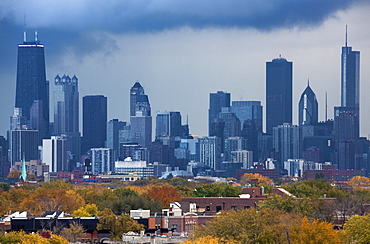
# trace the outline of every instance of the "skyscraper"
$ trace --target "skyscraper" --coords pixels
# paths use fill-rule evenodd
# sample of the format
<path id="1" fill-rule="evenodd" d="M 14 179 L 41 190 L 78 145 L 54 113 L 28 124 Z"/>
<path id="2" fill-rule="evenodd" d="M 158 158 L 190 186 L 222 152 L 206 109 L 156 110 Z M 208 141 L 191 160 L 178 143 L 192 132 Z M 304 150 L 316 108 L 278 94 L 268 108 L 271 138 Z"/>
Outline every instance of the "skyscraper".
<path id="1" fill-rule="evenodd" d="M 11 167 L 13 167 L 15 162 L 20 162 L 24 157 L 26 161 L 33 160 L 38 160 L 40 157 L 38 148 L 39 144 L 38 142 L 39 138 L 38 131 L 29 129 L 25 125 L 21 128 L 16 129 L 10 131 L 10 143 L 9 141 L 10 157 Z"/>
<path id="2" fill-rule="evenodd" d="M 141 146 L 146 147 L 149 145 L 152 139 L 152 122 L 151 109 L 148 96 L 144 92 L 144 88 L 137 81 L 130 90 L 130 112 L 131 134 L 131 141 L 139 143 Z"/>
<path id="3" fill-rule="evenodd" d="M 299 107 L 298 113 L 299 115 L 299 126 L 303 125 L 316 124 L 318 123 L 318 104 L 315 93 L 313 91 L 309 85 L 309 82 L 308 84 L 301 96 L 298 107 Z"/>
<path id="4" fill-rule="evenodd" d="M 221 165 L 221 159 L 222 161 L 221 154 L 221 138 L 217 137 L 203 137 L 199 139 L 200 155 L 200 162 L 205 165 L 214 170 L 216 170 L 220 169 Z"/>
<path id="5" fill-rule="evenodd" d="M 30 110 L 35 101 L 42 107 L 37 110 L 41 112 L 41 115 L 33 129 L 39 130 L 39 135 L 40 139 L 47 138 L 49 137 L 49 87 L 46 78 L 45 68 L 44 45 L 40 44 L 37 38 L 37 32 L 35 32 L 35 41 L 26 41 L 26 33 L 23 43 L 18 45 L 17 77 L 16 84 L 16 89 L 15 108 L 22 108 L 23 115 L 29 122 L 31 118 Z"/>
<path id="6" fill-rule="evenodd" d="M 126 126 L 127 128 L 127 123 L 122 121 L 120 121 L 117 119 L 111 119 L 107 124 L 107 137 L 105 145 L 107 149 L 108 148 L 113 149 L 116 156 L 117 157 L 119 157 L 120 153 L 120 131 L 125 129 Z"/>
<path id="7" fill-rule="evenodd" d="M 347 29 L 346 31 L 346 36 L 345 45 L 342 49 L 341 62 L 341 106 L 349 108 L 353 111 L 355 111 L 358 119 L 354 125 L 359 132 L 359 116 L 360 84 L 360 51 L 352 51 L 352 47 L 347 46 Z"/>
<path id="8" fill-rule="evenodd" d="M 182 135 L 181 114 L 180 112 L 176 111 L 159 111 L 157 112 L 156 121 L 156 137 L 161 136 L 174 136 L 172 137 L 180 136 Z"/>
<path id="9" fill-rule="evenodd" d="M 209 121 L 208 125 L 209 131 L 209 135 L 211 135 L 211 125 L 214 120 L 218 118 L 219 113 L 221 112 L 223 107 L 230 107 L 230 93 L 228 93 L 221 91 L 217 91 L 217 93 L 210 93 L 210 99 L 208 115 L 209 115 Z"/>
<path id="10" fill-rule="evenodd" d="M 131 141 L 139 143 L 142 147 L 146 147 L 151 143 L 152 139 L 152 117 L 150 116 L 144 116 L 142 111 L 136 111 L 136 116 L 132 116 L 130 117 L 131 125 Z"/>
<path id="11" fill-rule="evenodd" d="M 283 58 L 279 57 L 280 58 L 273 59 L 272 62 L 266 62 L 266 131 L 268 134 L 272 134 L 273 128 L 284 123 L 292 123 L 292 63 Z"/>
<path id="12" fill-rule="evenodd" d="M 352 51 L 352 47 L 347 46 L 347 30 L 346 35 L 345 45 L 342 49 L 341 62 L 341 107 L 350 107 L 359 108 L 360 89 L 359 85 L 360 79 L 360 51 Z"/>
<path id="13" fill-rule="evenodd" d="M 84 154 L 91 148 L 104 148 L 106 139 L 107 125 L 107 97 L 100 95 L 92 95 L 88 96 L 83 96 L 83 130 L 82 149 L 81 153 Z"/>
<path id="14" fill-rule="evenodd" d="M 54 80 L 54 128 L 53 135 L 60 136 L 66 140 L 67 155 L 68 163 L 68 171 L 73 170 L 76 162 L 78 162 L 81 154 L 81 136 L 79 130 L 79 101 L 78 82 L 78 78 L 74 75 L 71 79 L 68 75 L 64 75 L 61 79 L 59 75 L 57 75 Z"/>
<path id="15" fill-rule="evenodd" d="M 79 132 L 79 101 L 78 82 L 78 78 L 75 76 L 71 77 L 64 75 L 61 79 L 59 75 L 55 76 L 54 88 L 54 135 L 60 135 L 67 132 Z"/>
<path id="16" fill-rule="evenodd" d="M 263 120 L 263 110 L 260 101 L 232 101 L 231 111 L 236 114 L 236 115 L 239 119 L 242 125 L 246 120 L 253 120 L 255 121 L 258 132 L 262 132 Z"/>
<path id="17" fill-rule="evenodd" d="M 61 137 L 56 136 L 52 136 L 51 139 L 44 139 L 43 142 L 43 163 L 49 165 L 49 171 L 52 172 L 68 171 L 67 151 L 66 144 L 66 140 Z"/>
<path id="18" fill-rule="evenodd" d="M 146 94 L 145 96 L 144 89 L 139 82 L 136 82 L 130 90 L 130 116 L 136 116 L 136 111 L 138 111 L 137 105 L 138 106 L 140 107 L 140 105 L 146 107 L 145 105 L 149 105 L 149 103 L 147 95 Z M 145 116 L 148 115 L 150 116 L 151 114 L 150 108 L 149 106 L 149 110 L 147 109 L 148 114 L 144 114 Z M 145 108 L 140 108 L 143 109 Z"/>
<path id="19" fill-rule="evenodd" d="M 284 162 L 288 159 L 295 159 L 300 158 L 300 140 L 301 142 L 300 135 L 300 127 L 286 123 L 273 128 L 273 146 L 275 150 L 279 155 L 279 161 L 281 168 Z"/>

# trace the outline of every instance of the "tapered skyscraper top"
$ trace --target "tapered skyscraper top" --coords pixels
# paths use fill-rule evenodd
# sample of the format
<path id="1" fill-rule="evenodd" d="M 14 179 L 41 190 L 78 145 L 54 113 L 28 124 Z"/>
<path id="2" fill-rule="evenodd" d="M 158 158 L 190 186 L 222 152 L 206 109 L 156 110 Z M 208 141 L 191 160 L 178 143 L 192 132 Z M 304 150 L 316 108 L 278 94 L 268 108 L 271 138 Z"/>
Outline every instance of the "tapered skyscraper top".
<path id="1" fill-rule="evenodd" d="M 318 104 L 315 93 L 313 91 L 309 85 L 309 81 L 308 84 L 306 88 L 302 94 L 299 103 L 299 112 L 298 110 L 299 118 L 299 125 L 305 125 L 314 124 L 318 123 Z"/>

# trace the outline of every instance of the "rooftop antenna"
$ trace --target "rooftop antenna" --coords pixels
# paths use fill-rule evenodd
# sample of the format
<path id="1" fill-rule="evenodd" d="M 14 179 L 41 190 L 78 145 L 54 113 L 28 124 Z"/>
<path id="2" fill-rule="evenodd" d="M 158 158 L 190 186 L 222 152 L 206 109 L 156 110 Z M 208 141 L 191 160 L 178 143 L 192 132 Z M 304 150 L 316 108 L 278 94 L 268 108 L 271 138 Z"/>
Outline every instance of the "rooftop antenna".
<path id="1" fill-rule="evenodd" d="M 308 82 L 307 86 L 309 87 L 309 79 L 308 77 Z"/>
<path id="2" fill-rule="evenodd" d="M 347 26 L 346 24 L 346 28 L 345 39 L 345 47 L 347 47 Z"/>
<path id="3" fill-rule="evenodd" d="M 327 120 L 327 90 L 325 93 L 325 123 Z"/>
<path id="4" fill-rule="evenodd" d="M 35 41 L 37 44 L 38 40 L 38 31 L 36 29 L 35 34 Z"/>
<path id="5" fill-rule="evenodd" d="M 28 41 L 27 40 L 26 35 L 26 15 L 24 15 L 24 34 L 23 32 L 24 36 L 24 42 Z"/>

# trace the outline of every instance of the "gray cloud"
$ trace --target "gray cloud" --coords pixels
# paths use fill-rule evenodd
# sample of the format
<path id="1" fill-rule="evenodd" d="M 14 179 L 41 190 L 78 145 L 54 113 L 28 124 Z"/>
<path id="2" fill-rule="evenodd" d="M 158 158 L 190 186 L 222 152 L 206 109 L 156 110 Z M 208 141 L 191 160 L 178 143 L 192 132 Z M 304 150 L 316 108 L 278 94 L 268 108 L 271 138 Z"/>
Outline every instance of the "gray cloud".
<path id="1" fill-rule="evenodd" d="M 294 0 L 251 0 L 247 1 L 237 0 L 216 0 L 198 1 L 194 0 L 182 1 L 158 0 L 112 0 L 108 1 L 92 0 L 82 0 L 78 1 L 70 0 L 59 1 L 39 0 L 21 0 L 17 1 L 1 1 L 0 6 L 0 33 L 6 33 L 7 38 L 0 39 L 0 52 L 4 54 L 0 57 L 0 62 L 6 71 L 15 61 L 15 46 L 22 41 L 22 32 L 24 28 L 24 20 L 26 15 L 28 31 L 39 29 L 40 39 L 48 48 L 49 61 L 57 60 L 57 56 L 68 47 L 80 56 L 109 47 L 112 49 L 116 45 L 104 34 L 109 33 L 119 34 L 124 33 L 158 32 L 184 27 L 197 28 L 254 28 L 261 31 L 268 31 L 278 28 L 291 28 L 295 27 L 304 28 L 318 25 L 338 11 L 348 9 L 351 5 L 363 1 L 357 0 L 312 0 L 308 1 Z M 101 38 L 91 35 L 95 32 L 100 32 Z"/>
<path id="2" fill-rule="evenodd" d="M 242 28 L 250 27 L 263 30 L 267 30 L 279 27 L 287 27 L 318 24 L 337 11 L 345 9 L 359 0 L 311 0 L 307 1 L 293 0 L 251 0 L 247 1 L 235 0 L 213 0 L 201 1 L 191 0 L 185 1 L 141 0 L 118 0 L 114 1 L 86 0 L 77 1 L 69 0 L 62 1 L 34 0 L 11 1 L 0 2 L 0 18 L 11 19 L 18 25 L 23 25 L 25 14 L 29 26 L 35 28 L 51 28 L 61 30 L 75 31 L 92 30 L 104 30 L 118 33 L 127 32 L 158 31 L 186 26 L 194 28 L 217 27 L 231 28 L 229 27 Z"/>

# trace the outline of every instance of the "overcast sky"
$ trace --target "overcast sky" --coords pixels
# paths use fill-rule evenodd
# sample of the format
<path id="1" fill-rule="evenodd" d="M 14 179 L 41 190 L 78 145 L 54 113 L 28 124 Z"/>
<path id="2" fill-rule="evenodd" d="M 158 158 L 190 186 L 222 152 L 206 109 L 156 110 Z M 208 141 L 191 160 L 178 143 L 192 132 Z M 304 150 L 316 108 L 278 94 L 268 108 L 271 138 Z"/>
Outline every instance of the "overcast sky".
<path id="1" fill-rule="evenodd" d="M 188 114 L 191 133 L 202 136 L 207 134 L 209 94 L 220 90 L 230 92 L 233 100 L 259 100 L 265 106 L 265 63 L 281 55 L 293 64 L 293 121 L 297 124 L 297 104 L 308 80 L 318 99 L 320 111 L 319 120 L 325 120 L 325 92 L 328 91 L 328 118 L 333 118 L 333 106 L 340 106 L 340 65 L 341 49 L 345 41 L 345 25 L 348 25 L 348 45 L 361 52 L 361 136 L 370 135 L 369 93 L 370 89 L 370 0 L 305 0 L 187 0 L 182 1 L 170 0 L 75 0 L 53 1 L 19 0 L 15 1 L 0 1 L 0 100 L 0 135 L 4 135 L 9 127 L 9 117 L 13 114 L 15 91 L 17 47 L 22 41 L 25 20 L 29 40 L 33 39 L 33 30 L 38 30 L 40 40 L 45 46 L 47 79 L 52 83 L 56 74 L 76 75 L 79 79 L 79 89 L 81 100 L 84 95 L 102 94 L 108 97 L 108 119 L 116 118 L 129 122 L 129 89 L 137 80 L 141 83 L 149 97 L 152 108 L 153 122 L 157 110 L 175 110 L 181 112 L 184 123 Z"/>

